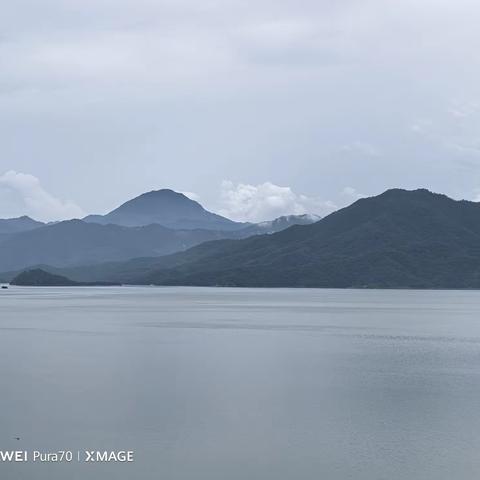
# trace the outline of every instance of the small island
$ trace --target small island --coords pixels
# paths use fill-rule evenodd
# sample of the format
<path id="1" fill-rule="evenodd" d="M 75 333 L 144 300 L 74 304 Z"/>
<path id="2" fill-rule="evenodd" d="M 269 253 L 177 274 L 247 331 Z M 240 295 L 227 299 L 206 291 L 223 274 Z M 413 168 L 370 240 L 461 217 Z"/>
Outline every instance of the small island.
<path id="1" fill-rule="evenodd" d="M 10 283 L 11 285 L 20 286 L 51 286 L 55 287 L 64 286 L 119 286 L 121 284 L 105 282 L 77 282 L 63 276 L 54 274 L 41 269 L 34 269 L 25 271 L 16 276 Z"/>

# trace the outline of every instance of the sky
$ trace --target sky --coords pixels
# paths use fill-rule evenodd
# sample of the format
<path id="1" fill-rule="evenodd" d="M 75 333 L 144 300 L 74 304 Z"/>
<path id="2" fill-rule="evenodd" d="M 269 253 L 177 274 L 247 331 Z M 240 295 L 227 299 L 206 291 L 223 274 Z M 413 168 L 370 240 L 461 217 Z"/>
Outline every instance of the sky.
<path id="1" fill-rule="evenodd" d="M 324 215 L 363 196 L 375 195 L 391 187 L 412 188 L 424 187 L 457 198 L 480 200 L 480 60 L 477 50 L 480 43 L 480 2 L 469 0 L 205 0 L 17 0 L 1 6 L 0 29 L 0 218 L 27 214 L 44 221 L 107 212 L 132 197 L 151 189 L 169 188 L 186 193 L 209 209 L 237 220 L 261 221 L 284 214 L 309 212 Z"/>

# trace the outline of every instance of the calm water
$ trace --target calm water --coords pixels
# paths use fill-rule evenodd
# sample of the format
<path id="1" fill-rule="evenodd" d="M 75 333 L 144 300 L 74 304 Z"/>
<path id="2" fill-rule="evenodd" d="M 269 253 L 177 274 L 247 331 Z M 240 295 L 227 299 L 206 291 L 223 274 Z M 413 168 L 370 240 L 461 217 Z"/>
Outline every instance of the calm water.
<path id="1" fill-rule="evenodd" d="M 0 450 L 94 450 L 126 449 L 136 451 L 134 464 L 0 464 L 0 479 L 64 480 L 68 479 L 137 480 L 293 480 L 394 479 L 471 480 L 480 477 L 480 293 L 448 291 L 429 292 L 395 291 L 273 290 L 166 288 L 12 288 L 0 291 Z"/>

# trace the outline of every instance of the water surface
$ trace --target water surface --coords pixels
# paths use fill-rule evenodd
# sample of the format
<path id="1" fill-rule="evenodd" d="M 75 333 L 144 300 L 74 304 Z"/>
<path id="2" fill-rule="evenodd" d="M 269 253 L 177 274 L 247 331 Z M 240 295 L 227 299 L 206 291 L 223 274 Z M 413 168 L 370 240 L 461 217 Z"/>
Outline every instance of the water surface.
<path id="1" fill-rule="evenodd" d="M 0 291 L 0 450 L 98 450 L 123 449 L 136 451 L 134 464 L 0 464 L 0 479 L 63 480 L 67 479 L 120 480 L 263 480 L 374 479 L 471 480 L 480 476 L 480 292 L 443 291 L 293 290 L 186 288 L 12 288 Z"/>

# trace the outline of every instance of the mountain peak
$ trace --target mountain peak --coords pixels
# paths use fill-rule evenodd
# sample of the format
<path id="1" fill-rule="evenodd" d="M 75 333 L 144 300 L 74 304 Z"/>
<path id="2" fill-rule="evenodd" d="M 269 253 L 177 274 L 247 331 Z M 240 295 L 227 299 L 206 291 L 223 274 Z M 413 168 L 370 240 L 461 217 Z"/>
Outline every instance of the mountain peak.
<path id="1" fill-rule="evenodd" d="M 24 215 L 16 218 L 0 219 L 0 233 L 16 233 L 20 232 L 34 229 L 44 225 L 43 223 L 38 221 L 34 220 L 28 216 Z"/>
<path id="2" fill-rule="evenodd" d="M 142 194 L 126 202 L 108 214 L 113 215 L 118 213 L 135 212 L 142 214 L 150 213 L 157 214 L 161 212 L 167 213 L 169 209 L 180 209 L 180 213 L 184 214 L 188 211 L 204 211 L 203 207 L 197 202 L 190 199 L 183 194 L 169 189 L 162 189 L 158 190 L 153 190 Z"/>
<path id="3" fill-rule="evenodd" d="M 90 215 L 83 220 L 92 223 L 100 223 L 105 224 L 109 223 L 126 226 L 143 226 L 151 224 L 159 224 L 172 229 L 182 229 L 235 230 L 243 227 L 243 224 L 237 223 L 206 210 L 197 202 L 180 193 L 170 189 L 162 189 L 146 192 L 124 203 L 106 215 Z"/>
<path id="4" fill-rule="evenodd" d="M 140 195 L 138 196 L 155 195 L 162 195 L 176 197 L 183 197 L 188 198 L 182 193 L 171 189 L 165 188 L 163 189 L 151 190 Z"/>
<path id="5" fill-rule="evenodd" d="M 370 208 L 389 209 L 394 209 L 411 208 L 415 205 L 422 208 L 431 208 L 437 205 L 441 204 L 445 206 L 451 205 L 457 201 L 443 194 L 433 192 L 425 188 L 420 188 L 411 190 L 396 188 L 392 188 L 376 196 L 361 198 L 352 204 Z"/>
<path id="6" fill-rule="evenodd" d="M 372 198 L 382 199 L 387 198 L 400 198 L 417 199 L 424 198 L 422 199 L 432 198 L 430 199 L 439 198 L 443 198 L 453 200 L 443 194 L 436 193 L 429 190 L 425 188 L 411 189 L 392 188 L 387 190 L 381 194 L 375 197 L 369 197 Z"/>
<path id="7" fill-rule="evenodd" d="M 375 197 L 361 199 L 349 206 L 333 213 L 316 223 L 298 228 L 290 228 L 275 234 L 253 237 L 235 242 L 221 241 L 198 246 L 186 252 L 162 259 L 162 263 L 145 273 L 144 282 L 166 285 L 215 285 L 276 287 L 326 287 L 439 288 L 480 288 L 480 253 L 478 247 L 480 240 L 480 203 L 460 201 L 423 189 L 411 190 L 391 189 Z"/>

